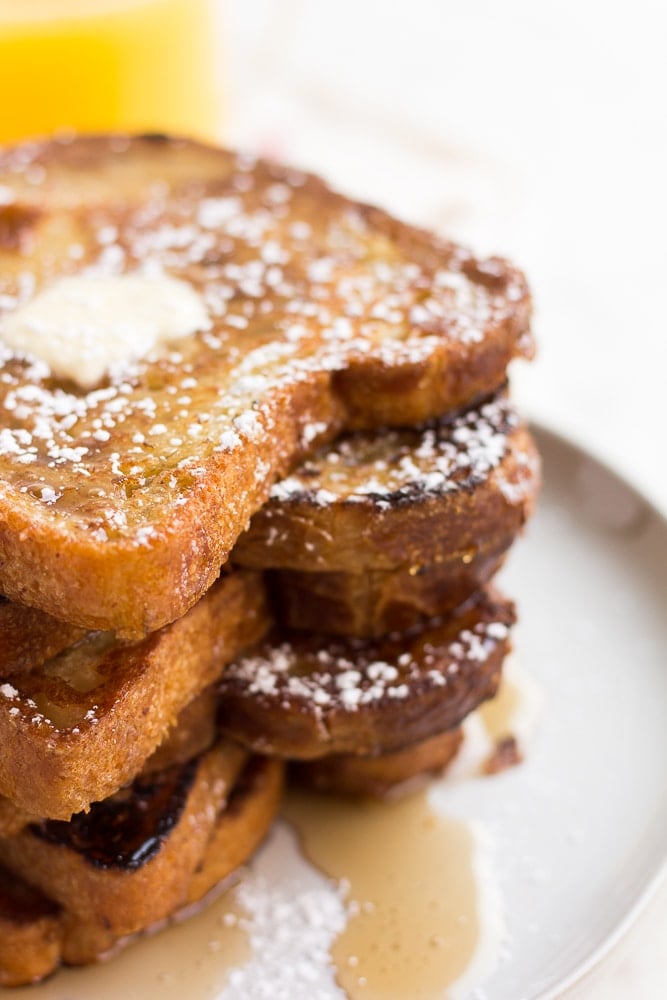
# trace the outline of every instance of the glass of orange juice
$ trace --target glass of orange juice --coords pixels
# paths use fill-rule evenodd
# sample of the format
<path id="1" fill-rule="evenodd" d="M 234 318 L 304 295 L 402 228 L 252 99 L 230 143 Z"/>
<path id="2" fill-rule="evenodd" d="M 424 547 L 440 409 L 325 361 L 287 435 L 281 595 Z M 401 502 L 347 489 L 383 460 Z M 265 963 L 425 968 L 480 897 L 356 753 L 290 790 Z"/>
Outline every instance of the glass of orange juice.
<path id="1" fill-rule="evenodd" d="M 221 117 L 215 41 L 215 13 L 212 0 L 0 0 L 0 92 L 3 96 L 0 118 L 0 142 L 72 129 L 83 132 L 115 130 L 140 131 L 161 131 L 207 139 L 219 138 Z"/>

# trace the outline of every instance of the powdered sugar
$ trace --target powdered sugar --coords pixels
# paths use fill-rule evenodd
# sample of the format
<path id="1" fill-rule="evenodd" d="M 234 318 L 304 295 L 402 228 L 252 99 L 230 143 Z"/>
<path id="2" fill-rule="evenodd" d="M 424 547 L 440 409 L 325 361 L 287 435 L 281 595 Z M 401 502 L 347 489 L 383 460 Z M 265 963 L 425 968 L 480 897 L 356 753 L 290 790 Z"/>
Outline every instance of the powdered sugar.
<path id="1" fill-rule="evenodd" d="M 237 901 L 247 915 L 239 920 L 239 925 L 248 933 L 253 955 L 247 964 L 230 972 L 221 1000 L 325 1000 L 342 994 L 336 986 L 330 952 L 331 947 L 346 925 L 347 913 L 342 886 L 337 888 L 298 857 L 291 837 L 281 824 L 274 831 L 269 849 L 262 852 L 235 892 Z M 276 858 L 280 858 L 280 868 L 275 867 Z"/>
<path id="2" fill-rule="evenodd" d="M 520 424 L 519 416 L 503 394 L 488 402 L 468 411 L 451 422 L 443 421 L 432 423 L 420 429 L 349 435 L 334 445 L 322 449 L 293 474 L 272 487 L 271 499 L 282 502 L 303 498 L 317 504 L 366 501 L 381 504 L 417 494 L 435 495 L 455 492 L 482 483 L 501 466 L 511 447 L 512 436 Z M 508 501 L 511 487 L 507 484 Z"/>
<path id="3" fill-rule="evenodd" d="M 432 689 L 444 689 L 462 672 L 474 672 L 509 636 L 508 622 L 482 618 L 446 638 L 436 621 L 419 633 L 420 641 L 415 643 L 414 638 L 394 637 L 375 643 L 369 640 L 315 639 L 294 636 L 292 640 L 265 644 L 253 654 L 242 658 L 226 669 L 221 686 L 223 697 L 230 691 L 255 699 L 268 706 L 274 704 L 309 712 L 326 721 L 330 713 L 351 713 L 388 701 L 407 700 Z"/>
<path id="4" fill-rule="evenodd" d="M 5 481 L 50 512 L 80 519 L 94 537 L 111 538 L 132 533 L 145 522 L 145 507 L 159 505 L 162 512 L 186 503 L 192 480 L 184 474 L 207 467 L 212 458 L 252 440 L 270 450 L 271 411 L 302 381 L 367 360 L 389 366 L 416 365 L 446 345 L 461 351 L 513 320 L 527 296 L 522 277 L 504 264 L 493 277 L 462 248 L 417 237 L 409 252 L 394 236 L 391 221 L 339 198 L 298 172 L 220 152 L 211 175 L 202 162 L 196 197 L 179 176 L 179 149 L 165 149 L 164 179 L 139 185 L 140 195 L 120 209 L 110 188 L 107 201 L 97 192 L 93 209 L 84 202 L 62 257 L 37 261 L 38 268 L 0 276 L 0 339 L 4 319 L 55 280 L 73 272 L 99 281 L 126 273 L 153 280 L 165 275 L 190 285 L 203 299 L 213 327 L 175 345 L 175 350 L 117 366 L 106 384 L 85 393 L 53 380 L 47 366 L 3 350 L 0 392 L 0 471 Z M 5 204 L 25 195 L 25 178 L 36 170 L 48 181 L 51 166 L 49 148 L 34 144 L 0 156 L 0 180 Z M 61 220 L 65 233 L 72 222 L 48 184 L 30 189 L 29 204 Z M 111 142 L 116 160 L 135 157 L 141 173 L 141 144 Z M 63 178 L 76 160 L 76 142 L 59 150 Z M 303 427 L 305 445 L 329 428 L 317 417 Z M 17 222 L 27 231 L 34 221 L 29 207 Z M 77 167 L 65 195 L 77 199 Z M 188 382 L 189 401 L 171 390 Z M 226 500 L 242 508 L 243 495 Z M 100 144 L 99 154 L 104 163 L 108 151 Z M 256 483 L 265 477 L 258 465 Z M 107 184 L 104 172 L 95 183 Z"/>

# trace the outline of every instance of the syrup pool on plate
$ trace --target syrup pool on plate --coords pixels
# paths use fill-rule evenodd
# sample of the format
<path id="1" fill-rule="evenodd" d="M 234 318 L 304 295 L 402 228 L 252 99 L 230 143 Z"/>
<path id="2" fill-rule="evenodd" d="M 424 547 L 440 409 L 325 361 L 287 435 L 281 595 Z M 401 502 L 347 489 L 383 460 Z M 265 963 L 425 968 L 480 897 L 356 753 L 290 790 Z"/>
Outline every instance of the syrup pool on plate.
<path id="1" fill-rule="evenodd" d="M 0 143 L 71 129 L 84 132 L 111 130 L 164 131 L 215 140 L 221 129 L 215 46 L 214 12 L 211 0 L 0 0 L 0 92 L 12 98 L 4 101 L 0 124 Z"/>
<path id="2" fill-rule="evenodd" d="M 470 824 L 441 815 L 430 806 L 427 790 L 393 802 L 353 801 L 293 792 L 288 798 L 283 813 L 297 831 L 305 856 L 322 872 L 341 884 L 348 910 L 347 923 L 330 948 L 338 983 L 349 1000 L 396 1000 L 409 996 L 415 1000 L 438 1000 L 451 995 L 448 989 L 463 979 L 493 936 L 491 963 L 497 950 L 500 921 L 483 910 L 484 893 L 480 891 L 476 855 L 480 848 Z M 490 922 L 496 933 L 488 934 Z"/>

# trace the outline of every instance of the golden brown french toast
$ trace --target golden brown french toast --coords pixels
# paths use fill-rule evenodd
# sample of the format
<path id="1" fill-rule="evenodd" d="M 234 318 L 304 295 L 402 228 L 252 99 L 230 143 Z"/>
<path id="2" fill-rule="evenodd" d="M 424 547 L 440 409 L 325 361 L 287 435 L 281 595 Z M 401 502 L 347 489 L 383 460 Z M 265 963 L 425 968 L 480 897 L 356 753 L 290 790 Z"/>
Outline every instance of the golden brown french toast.
<path id="1" fill-rule="evenodd" d="M 144 763 L 140 773 L 143 778 L 174 765 L 184 763 L 208 749 L 217 739 L 217 729 L 218 693 L 212 686 L 191 700 L 180 713 L 162 742 Z M 7 798 L 0 796 L 0 838 L 11 836 L 31 823 L 40 821 L 41 817 L 35 814 L 31 814 L 20 808 Z"/>
<path id="2" fill-rule="evenodd" d="M 282 785 L 282 763 L 248 756 L 241 748 L 222 742 L 190 763 L 172 766 L 134 785 L 68 823 L 48 822 L 33 825 L 17 836 L 0 841 L 0 855 L 7 867 L 0 870 L 0 926 L 6 930 L 8 940 L 31 947 L 20 962 L 0 944 L 0 975 L 15 984 L 37 980 L 62 962 L 84 965 L 104 957 L 183 908 L 197 902 L 250 856 L 267 832 L 278 807 Z"/>
<path id="3" fill-rule="evenodd" d="M 0 593 L 87 629 L 118 630 L 129 636 L 149 632 L 182 615 L 213 582 L 249 518 L 267 498 L 272 484 L 291 470 L 312 448 L 344 428 L 414 424 L 467 404 L 502 385 L 510 359 L 531 353 L 529 295 L 522 274 L 498 257 L 479 261 L 464 248 L 403 224 L 378 209 L 346 199 L 309 174 L 185 141 L 156 137 L 125 138 L 116 136 L 28 144 L 0 152 L 0 354 Z M 80 372 L 64 375 L 16 345 L 29 334 L 38 341 L 47 305 L 65 300 L 86 310 L 102 285 L 113 309 L 127 303 L 131 278 L 157 282 L 172 279 L 202 306 L 194 331 L 140 357 L 115 362 L 95 385 L 77 385 Z M 83 338 L 82 358 L 91 359 L 105 339 L 103 308 L 97 309 L 92 325 L 67 319 Z"/>
<path id="4" fill-rule="evenodd" d="M 291 628 L 360 637 L 377 637 L 393 632 L 403 632 L 458 607 L 494 576 L 504 561 L 507 550 L 513 539 L 509 536 L 493 547 L 480 551 L 467 562 L 458 557 L 430 565 L 422 564 L 405 569 L 368 571 L 363 573 L 331 572 L 268 571 L 279 620 Z"/>
<path id="5" fill-rule="evenodd" d="M 470 711 L 497 691 L 503 661 L 510 647 L 510 627 L 515 619 L 513 604 L 486 591 L 476 596 L 475 602 L 442 619 L 436 619 L 403 635 L 394 634 L 378 639 L 356 639 L 277 630 L 226 669 L 220 682 L 221 700 L 219 723 L 222 732 L 256 752 L 297 760 L 308 760 L 334 754 L 375 755 L 397 751 L 445 730 L 456 728 Z"/>
<path id="6" fill-rule="evenodd" d="M 17 986 L 36 982 L 48 975 L 60 964 L 62 933 L 60 908 L 38 890 L 0 866 L 0 986 L 6 987 Z"/>
<path id="7" fill-rule="evenodd" d="M 36 667 L 78 641 L 85 635 L 85 630 L 56 619 L 35 609 L 18 604 L 0 596 L 0 675 L 4 679 L 11 676 L 14 672 L 24 673 Z"/>
<path id="8" fill-rule="evenodd" d="M 489 580 L 499 568 L 506 552 L 532 512 L 539 485 L 539 457 L 531 435 L 504 392 L 452 419 L 443 419 L 419 428 L 350 434 L 320 450 L 289 477 L 274 486 L 270 501 L 255 515 L 231 556 L 237 564 L 273 568 L 273 588 L 282 619 L 289 627 L 358 636 L 378 636 L 394 630 L 401 631 L 458 607 Z"/>
<path id="9" fill-rule="evenodd" d="M 320 792 L 379 798 L 395 797 L 413 792 L 419 785 L 440 774 L 451 762 L 458 751 L 463 738 L 461 730 L 457 728 L 443 732 L 398 751 L 392 753 L 363 757 L 355 755 L 333 755 L 292 765 L 291 774 L 295 780 Z"/>
<path id="10" fill-rule="evenodd" d="M 111 794 L 135 776 L 172 727 L 179 713 L 201 692 L 220 676 L 226 664 L 263 635 L 270 623 L 262 582 L 258 573 L 246 571 L 226 574 L 185 617 L 136 643 L 118 640 L 110 633 L 89 633 L 73 646 L 24 673 L 15 672 L 4 682 L 0 671 L 0 793 L 30 814 L 64 820 Z"/>
<path id="11" fill-rule="evenodd" d="M 510 543 L 532 511 L 539 483 L 539 457 L 530 433 L 504 393 L 449 420 L 443 419 L 421 427 L 346 435 L 334 444 L 322 447 L 287 478 L 273 486 L 270 500 L 254 517 L 234 550 L 233 561 L 247 566 L 311 573 L 329 572 L 348 573 L 402 569 L 415 573 L 420 567 L 458 560 L 469 565 L 477 554 Z"/>

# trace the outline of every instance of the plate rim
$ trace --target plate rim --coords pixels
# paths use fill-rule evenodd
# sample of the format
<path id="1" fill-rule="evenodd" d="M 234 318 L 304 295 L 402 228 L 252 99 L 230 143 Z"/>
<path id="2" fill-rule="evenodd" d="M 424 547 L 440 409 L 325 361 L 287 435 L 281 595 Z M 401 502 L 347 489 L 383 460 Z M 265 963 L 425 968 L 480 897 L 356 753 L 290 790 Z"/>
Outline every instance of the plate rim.
<path id="1" fill-rule="evenodd" d="M 615 927 L 591 950 L 589 954 L 556 983 L 538 992 L 527 995 L 521 1000 L 558 1000 L 568 990 L 574 987 L 599 966 L 630 931 L 667 879 L 667 844 L 666 840 L 662 861 L 639 889 L 637 897 Z M 644 505 L 657 520 L 662 531 L 667 535 L 667 516 L 652 498 L 648 497 L 608 456 L 598 453 L 595 446 L 574 441 L 567 432 L 556 429 L 540 419 L 529 415 L 528 421 L 531 432 L 538 438 L 550 439 L 559 447 L 576 453 L 584 459 L 593 460 L 603 471 L 614 479 Z"/>

